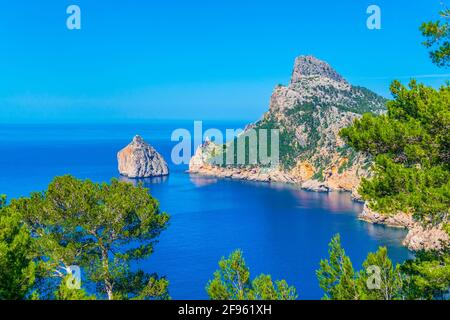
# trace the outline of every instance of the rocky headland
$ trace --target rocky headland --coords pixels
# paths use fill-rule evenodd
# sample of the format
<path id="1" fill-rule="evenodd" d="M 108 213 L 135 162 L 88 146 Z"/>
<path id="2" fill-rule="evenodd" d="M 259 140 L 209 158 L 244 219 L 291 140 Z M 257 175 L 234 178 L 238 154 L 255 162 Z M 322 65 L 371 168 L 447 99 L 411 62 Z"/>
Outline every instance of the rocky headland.
<path id="1" fill-rule="evenodd" d="M 364 88 L 352 86 L 327 63 L 311 56 L 301 56 L 296 59 L 289 86 L 279 85 L 275 87 L 270 100 L 269 111 L 256 123 L 247 126 L 247 130 L 260 128 L 269 129 L 274 128 L 280 130 L 280 165 L 276 167 L 250 166 L 217 166 L 211 162 L 213 151 L 219 147 L 208 141 L 198 149 L 190 162 L 189 171 L 193 173 L 257 181 L 294 183 L 305 189 L 317 191 L 354 191 L 358 186 L 361 178 L 369 175 L 370 160 L 366 155 L 356 152 L 346 145 L 339 135 L 341 129 L 352 124 L 353 120 L 366 112 L 380 113 L 385 112 L 385 99 Z"/>
<path id="2" fill-rule="evenodd" d="M 279 85 L 274 88 L 270 101 L 269 109 L 260 120 L 247 126 L 242 135 L 251 129 L 280 129 L 280 165 L 267 167 L 260 165 L 217 165 L 214 160 L 224 147 L 208 141 L 198 148 L 189 165 L 189 172 L 208 176 L 266 182 L 276 182 L 294 184 L 304 189 L 321 192 L 340 191 L 352 192 L 353 200 L 361 201 L 358 189 L 362 178 L 370 177 L 371 158 L 364 154 L 357 152 L 345 144 L 339 135 L 341 129 L 350 125 L 365 112 L 380 114 L 386 111 L 386 99 L 365 88 L 351 85 L 327 63 L 312 56 L 300 56 L 295 61 L 290 82 L 287 86 Z M 450 243 L 449 235 L 439 226 L 425 228 L 414 222 L 412 216 L 402 213 L 392 216 L 384 215 L 374 212 L 366 205 L 360 219 L 372 223 L 383 224 L 396 227 L 407 228 L 409 232 L 403 244 L 412 250 L 431 249 L 441 248 L 442 243 Z"/>

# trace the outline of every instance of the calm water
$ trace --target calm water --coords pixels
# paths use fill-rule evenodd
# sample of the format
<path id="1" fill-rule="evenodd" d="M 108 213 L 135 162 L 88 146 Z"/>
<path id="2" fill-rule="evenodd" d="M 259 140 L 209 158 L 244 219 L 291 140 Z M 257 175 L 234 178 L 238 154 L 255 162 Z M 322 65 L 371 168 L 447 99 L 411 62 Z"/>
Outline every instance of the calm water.
<path id="1" fill-rule="evenodd" d="M 340 233 L 347 253 L 358 269 L 369 251 L 375 251 L 379 245 L 388 246 L 391 258 L 398 263 L 409 257 L 410 253 L 400 245 L 406 231 L 367 224 L 356 219 L 357 214 L 362 210 L 361 204 L 352 202 L 348 194 L 342 193 L 323 194 L 301 191 L 289 186 L 215 179 L 186 174 L 187 165 L 177 166 L 169 163 L 171 170 L 170 177 L 143 180 L 153 195 L 160 200 L 162 209 L 171 215 L 170 227 L 162 235 L 155 254 L 140 265 L 148 271 L 166 275 L 170 282 L 170 294 L 175 299 L 200 299 L 207 298 L 204 287 L 216 269 L 218 260 L 238 248 L 242 249 L 253 276 L 268 272 L 275 278 L 283 278 L 296 286 L 302 299 L 319 299 L 322 295 L 315 276 L 320 259 L 327 257 L 327 245 L 334 233 Z M 193 122 L 156 122 L 149 124 L 102 125 L 0 125 L 0 193 L 7 194 L 9 198 L 28 195 L 32 191 L 42 191 L 54 176 L 68 174 L 101 182 L 118 176 L 116 157 L 116 152 L 129 143 L 134 134 L 140 134 L 169 160 L 172 146 L 176 143 L 170 141 L 171 131 L 177 128 L 193 129 Z M 244 127 L 243 123 L 206 123 L 203 128 L 215 127 L 220 129 Z"/>

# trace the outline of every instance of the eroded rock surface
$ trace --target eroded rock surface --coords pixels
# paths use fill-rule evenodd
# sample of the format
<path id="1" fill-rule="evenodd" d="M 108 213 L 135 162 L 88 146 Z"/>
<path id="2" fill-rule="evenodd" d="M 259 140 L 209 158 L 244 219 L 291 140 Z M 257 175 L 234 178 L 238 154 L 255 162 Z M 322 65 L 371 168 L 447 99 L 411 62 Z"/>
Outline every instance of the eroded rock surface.
<path id="1" fill-rule="evenodd" d="M 280 162 L 278 166 L 265 167 L 256 165 L 247 166 L 237 165 L 220 166 L 213 162 L 222 147 L 211 142 L 206 143 L 198 148 L 190 163 L 189 172 L 217 177 L 272 182 L 292 183 L 302 188 L 319 192 L 340 191 L 352 191 L 352 198 L 357 201 L 363 201 L 357 190 L 362 178 L 370 177 L 371 160 L 367 155 L 357 152 L 345 144 L 339 135 L 340 130 L 351 125 L 355 119 L 367 112 L 381 114 L 385 112 L 385 99 L 367 89 L 350 84 L 327 63 L 311 56 L 299 56 L 295 62 L 290 82 L 287 86 L 279 85 L 274 88 L 270 101 L 269 109 L 258 122 L 249 125 L 245 128 L 244 133 L 251 129 L 266 128 L 279 130 L 283 147 L 280 153 Z M 366 206 L 360 217 L 364 221 L 396 227 L 407 228 L 409 232 L 403 244 L 412 250 L 427 250 L 440 248 L 443 243 L 450 243 L 449 235 L 439 226 L 428 228 L 423 227 L 414 221 L 410 215 L 402 213 L 391 216 L 378 213 L 371 210 Z"/>
<path id="2" fill-rule="evenodd" d="M 213 154 L 220 153 L 221 146 L 213 146 L 209 143 L 201 146 L 192 159 L 189 172 L 221 177 L 225 176 L 233 178 L 263 181 L 270 181 L 295 183 L 306 189 L 320 191 L 349 191 L 356 190 L 362 178 L 369 175 L 370 160 L 366 155 L 356 152 L 345 144 L 339 135 L 341 129 L 350 125 L 365 112 L 382 113 L 385 109 L 385 99 L 364 88 L 352 86 L 327 63 L 311 56 L 299 56 L 295 61 L 290 82 L 287 86 L 279 85 L 275 87 L 270 100 L 269 109 L 258 122 L 248 125 L 244 133 L 251 129 L 265 128 L 280 130 L 280 142 L 284 144 L 280 150 L 280 162 L 278 166 L 265 167 L 260 165 L 252 166 L 218 166 L 213 163 Z"/>
<path id="3" fill-rule="evenodd" d="M 408 229 L 408 233 L 403 242 L 403 244 L 409 249 L 413 251 L 426 250 L 441 250 L 445 245 L 450 243 L 450 237 L 443 229 L 443 225 L 433 226 L 424 226 L 415 221 L 412 216 L 402 212 L 394 215 L 388 215 L 379 213 L 369 208 L 366 203 L 363 211 L 359 217 L 362 220 L 370 223 L 387 225 L 387 226 L 404 228 Z"/>
<path id="4" fill-rule="evenodd" d="M 142 137 L 136 135 L 131 143 L 123 149 L 117 153 L 118 164 L 118 168 L 121 175 L 131 178 L 144 178 L 162 176 L 168 175 L 169 173 L 168 165 L 162 156 L 150 145 L 144 141 Z"/>

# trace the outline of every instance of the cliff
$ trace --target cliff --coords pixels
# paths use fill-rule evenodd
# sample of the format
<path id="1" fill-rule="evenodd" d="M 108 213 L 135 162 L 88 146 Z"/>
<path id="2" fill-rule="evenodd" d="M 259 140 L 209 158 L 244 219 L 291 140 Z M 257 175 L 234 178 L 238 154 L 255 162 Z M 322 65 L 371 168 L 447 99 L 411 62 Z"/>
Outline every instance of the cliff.
<path id="1" fill-rule="evenodd" d="M 189 172 L 205 175 L 228 178 L 270 182 L 293 183 L 305 189 L 323 192 L 334 191 L 351 191 L 355 200 L 361 200 L 357 190 L 362 178 L 370 176 L 371 159 L 347 146 L 339 135 L 340 130 L 351 125 L 354 119 L 367 112 L 378 114 L 385 112 L 385 99 L 367 89 L 351 85 L 327 63 L 311 56 L 300 56 L 295 61 L 290 82 L 287 86 L 279 85 L 275 87 L 271 96 L 269 109 L 258 122 L 248 125 L 245 131 L 237 139 L 246 139 L 246 133 L 253 129 L 278 129 L 280 142 L 279 155 L 279 163 L 275 166 L 265 166 L 260 164 L 218 165 L 215 160 L 231 145 L 220 146 L 208 141 L 198 148 L 190 163 Z M 385 215 L 374 212 L 366 206 L 359 219 L 373 223 L 409 229 L 403 244 L 412 250 L 420 250 L 441 249 L 442 245 L 450 243 L 449 235 L 439 226 L 429 228 L 422 226 L 414 221 L 411 215 L 400 213 L 392 215 Z"/>
<path id="2" fill-rule="evenodd" d="M 450 243 L 450 237 L 444 230 L 442 225 L 437 225 L 425 226 L 415 221 L 411 215 L 402 212 L 391 215 L 381 214 L 372 210 L 366 205 L 365 205 L 364 209 L 359 218 L 364 221 L 375 224 L 382 224 L 388 226 L 408 229 L 408 233 L 403 242 L 404 246 L 413 251 L 428 250 L 440 250 Z"/>
<path id="3" fill-rule="evenodd" d="M 356 152 L 347 146 L 339 136 L 339 131 L 352 123 L 354 119 L 366 112 L 380 113 L 385 111 L 385 99 L 364 88 L 352 86 L 327 63 L 310 56 L 301 56 L 296 59 L 290 82 L 288 86 L 276 85 L 271 97 L 269 109 L 258 122 L 250 125 L 245 129 L 279 129 L 280 135 L 279 165 L 268 167 L 260 165 L 235 165 L 219 166 L 214 164 L 211 150 L 218 150 L 221 146 L 214 146 L 209 142 L 199 148 L 190 163 L 189 172 L 238 179 L 295 183 L 306 189 L 321 191 L 341 190 L 350 191 L 355 190 L 362 178 L 369 175 L 370 160 L 364 155 Z"/>

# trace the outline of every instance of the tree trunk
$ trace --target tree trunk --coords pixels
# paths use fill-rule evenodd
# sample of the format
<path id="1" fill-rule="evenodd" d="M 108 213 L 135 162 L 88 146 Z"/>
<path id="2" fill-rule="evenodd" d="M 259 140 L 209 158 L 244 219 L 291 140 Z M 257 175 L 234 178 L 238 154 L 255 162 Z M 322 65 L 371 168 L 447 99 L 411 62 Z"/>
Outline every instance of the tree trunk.
<path id="1" fill-rule="evenodd" d="M 113 286 L 110 279 L 109 274 L 109 266 L 108 251 L 106 248 L 102 247 L 102 261 L 104 272 L 104 279 L 105 291 L 107 292 L 108 300 L 113 300 Z"/>

